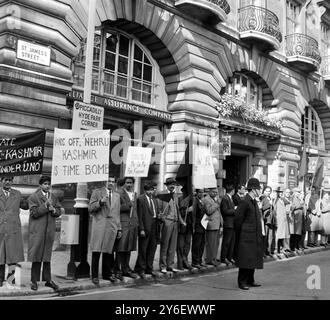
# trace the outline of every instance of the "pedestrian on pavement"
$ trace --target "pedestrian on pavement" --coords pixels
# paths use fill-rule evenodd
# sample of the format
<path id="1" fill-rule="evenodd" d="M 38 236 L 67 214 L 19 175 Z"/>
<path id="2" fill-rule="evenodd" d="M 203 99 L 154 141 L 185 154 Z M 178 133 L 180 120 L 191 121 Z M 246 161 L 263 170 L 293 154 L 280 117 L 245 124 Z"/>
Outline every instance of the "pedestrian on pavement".
<path id="1" fill-rule="evenodd" d="M 20 191 L 12 188 L 13 180 L 14 176 L 10 176 L 6 177 L 2 177 L 1 180 L 2 185 L 0 193 L 0 213 L 2 221 L 0 225 L 0 286 L 2 288 L 5 277 L 5 264 L 8 265 L 7 283 L 15 284 L 15 267 L 18 262 L 24 261 L 23 241 L 22 237 L 20 215 L 20 208 L 25 210 L 28 209 L 28 203 L 26 199 L 22 197 Z"/>
<path id="2" fill-rule="evenodd" d="M 220 201 L 218 195 L 218 188 L 210 188 L 208 194 L 204 197 L 203 202 L 206 212 L 207 217 L 208 215 L 208 222 L 206 230 L 206 242 L 205 246 L 206 254 L 206 265 L 212 265 L 217 266 L 218 262 L 216 261 L 218 248 L 219 246 L 220 238 L 223 232 L 223 219 L 220 210 Z"/>
<path id="3" fill-rule="evenodd" d="M 185 225 L 179 224 L 178 228 L 177 251 L 177 268 L 180 270 L 186 269 L 191 270 L 192 268 L 191 264 L 188 261 L 188 257 L 191 247 L 192 236 L 193 230 L 193 225 L 194 223 L 192 214 L 193 208 L 193 194 L 188 194 L 188 191 L 185 185 L 181 188 L 182 195 L 179 199 L 179 206 L 180 214 L 182 219 L 185 223 Z"/>
<path id="4" fill-rule="evenodd" d="M 283 195 L 283 190 L 280 186 L 275 190 L 276 192 L 276 197 L 274 203 L 274 214 L 276 218 L 277 224 L 276 241 L 277 239 L 277 252 L 278 254 L 283 253 L 285 248 L 284 245 L 284 239 L 288 238 L 290 234 L 289 232 L 287 216 L 287 210 L 286 205 L 289 204 Z"/>
<path id="5" fill-rule="evenodd" d="M 260 197 L 260 191 L 261 187 L 258 179 L 254 178 L 249 178 L 247 185 L 248 194 L 245 197 L 239 204 L 236 210 L 235 221 L 234 220 L 236 232 L 238 238 L 236 240 L 237 244 L 235 252 L 236 259 L 236 265 L 239 269 L 238 276 L 238 285 L 240 289 L 247 290 L 251 287 L 257 287 L 261 286 L 255 281 L 254 277 L 255 269 L 263 269 L 263 235 L 265 234 L 262 216 L 257 204 L 256 198 Z"/>
<path id="6" fill-rule="evenodd" d="M 125 177 L 123 181 L 124 183 L 121 189 L 118 191 L 120 195 L 120 219 L 122 230 L 122 234 L 121 238 L 117 240 L 115 245 L 116 257 L 116 275 L 119 280 L 123 280 L 123 276 L 129 277 L 134 279 L 138 277 L 137 276 L 130 267 L 129 263 L 131 254 L 132 251 L 136 251 L 137 247 L 138 227 L 137 204 L 137 195 L 134 191 L 134 187 L 135 179 L 132 177 Z"/>
<path id="7" fill-rule="evenodd" d="M 291 211 L 292 197 L 292 193 L 289 187 L 284 191 L 284 197 L 283 197 L 286 208 L 286 213 L 287 227 L 286 227 L 288 231 L 287 237 L 283 240 L 284 251 L 291 252 L 290 245 L 290 226 L 289 228 L 290 223 Z"/>
<path id="8" fill-rule="evenodd" d="M 115 261 L 114 254 L 114 246 L 116 239 L 120 239 L 122 235 L 120 217 L 120 195 L 116 192 L 114 190 L 116 180 L 114 176 L 110 175 L 104 187 L 96 189 L 92 193 L 89 204 L 89 213 L 93 216 L 91 232 L 90 247 L 92 254 L 92 282 L 95 284 L 99 284 L 98 274 L 99 272 L 99 260 L 102 252 L 102 279 L 113 282 L 117 281 L 114 274 Z"/>
<path id="9" fill-rule="evenodd" d="M 207 266 L 203 263 L 202 259 L 204 251 L 205 243 L 205 229 L 201 223 L 203 217 L 206 213 L 203 202 L 204 194 L 204 189 L 196 189 L 195 192 L 196 193 L 193 200 L 192 218 L 193 222 L 192 250 L 192 266 L 199 269 Z"/>
<path id="10" fill-rule="evenodd" d="M 238 206 L 239 202 L 244 199 L 244 198 L 246 194 L 246 189 L 244 185 L 238 185 L 237 190 L 237 192 L 233 195 L 232 199 L 234 203 L 235 206 Z"/>
<path id="11" fill-rule="evenodd" d="M 301 190 L 297 187 L 293 189 L 293 197 L 291 207 L 291 211 L 289 227 L 290 229 L 290 249 L 295 252 L 298 253 L 300 248 L 300 245 L 299 245 L 301 238 L 303 223 L 304 210 L 305 208 Z"/>
<path id="12" fill-rule="evenodd" d="M 182 219 L 179 208 L 179 199 L 178 195 L 175 191 L 175 189 L 178 184 L 174 178 L 167 178 L 164 184 L 167 189 L 157 194 L 159 207 L 160 217 L 163 222 L 162 229 L 160 245 L 160 254 L 159 263 L 160 271 L 165 274 L 169 271 L 174 272 L 178 272 L 178 269 L 174 268 L 174 262 L 175 254 L 177 246 L 178 230 L 178 224 L 186 225 Z"/>
<path id="13" fill-rule="evenodd" d="M 307 220 L 306 227 L 308 235 L 307 238 L 307 246 L 310 247 L 314 247 L 318 245 L 318 241 L 317 240 L 320 227 L 320 222 L 319 218 L 320 214 L 319 211 L 321 211 L 317 207 L 318 204 L 319 206 L 319 194 L 317 188 L 314 186 L 312 186 L 309 191 L 305 198 L 305 202 L 307 206 Z"/>
<path id="14" fill-rule="evenodd" d="M 38 290 L 38 282 L 40 279 L 41 265 L 42 267 L 42 281 L 45 281 L 45 285 L 58 291 L 58 285 L 53 282 L 51 278 L 51 258 L 56 229 L 56 225 L 55 221 L 64 211 L 56 195 L 51 190 L 51 178 L 48 176 L 42 176 L 39 181 L 39 188 L 28 198 L 30 214 L 29 221 L 28 254 L 28 261 L 32 262 L 31 277 L 31 290 Z"/>
<path id="15" fill-rule="evenodd" d="M 223 228 L 223 237 L 221 251 L 221 257 L 220 262 L 229 265 L 236 263 L 233 258 L 235 241 L 234 217 L 236 211 L 236 207 L 232 199 L 235 192 L 234 185 L 228 185 L 224 188 L 226 188 L 226 193 L 222 199 L 220 204 L 220 208 L 221 214 L 223 218 L 224 223 Z"/>
<path id="16" fill-rule="evenodd" d="M 322 228 L 321 245 L 326 247 L 329 245 L 328 243 L 330 231 L 330 196 L 328 192 L 325 192 L 322 198 L 321 208 L 322 218 Z"/>
<path id="17" fill-rule="evenodd" d="M 157 201 L 153 197 L 155 186 L 152 182 L 144 184 L 144 194 L 137 198 L 137 212 L 139 223 L 138 250 L 138 255 L 134 271 L 139 274 L 142 279 L 145 279 L 145 274 L 150 274 L 156 277 L 156 275 L 153 269 L 153 264 L 158 241 L 159 233 L 159 226 L 158 217 L 159 219 L 158 205 Z"/>
<path id="18" fill-rule="evenodd" d="M 272 189 L 270 186 L 266 186 L 263 191 L 263 193 L 260 197 L 262 214 L 265 228 L 264 249 L 264 254 L 267 256 L 275 254 L 276 240 L 276 219 L 274 213 L 273 206 L 273 202 L 271 197 Z"/>

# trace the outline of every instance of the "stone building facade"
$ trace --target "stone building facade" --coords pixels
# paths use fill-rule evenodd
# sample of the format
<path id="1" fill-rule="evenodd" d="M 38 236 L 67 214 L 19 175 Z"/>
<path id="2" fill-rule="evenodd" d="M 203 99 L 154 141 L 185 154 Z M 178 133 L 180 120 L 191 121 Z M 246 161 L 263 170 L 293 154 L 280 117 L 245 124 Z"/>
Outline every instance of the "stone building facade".
<path id="1" fill-rule="evenodd" d="M 220 153 L 212 154 L 219 188 L 228 182 L 244 184 L 251 175 L 259 178 L 262 183 L 277 187 L 295 186 L 303 147 L 312 156 L 327 156 L 330 148 L 330 67 L 330 6 L 327 1 L 305 0 L 97 0 L 92 89 L 92 104 L 103 106 L 105 111 L 104 128 L 112 131 L 112 149 L 124 142 L 128 145 L 153 145 L 154 162 L 151 166 L 148 179 L 157 181 L 161 189 L 166 177 L 175 176 L 185 154 L 188 139 L 193 144 L 205 143 L 209 145 L 214 137 L 231 136 L 231 155 L 224 156 Z M 43 128 L 47 130 L 43 173 L 50 173 L 54 127 L 71 129 L 73 101 L 83 99 L 85 41 L 87 34 L 88 0 L 16 0 L 3 2 L 0 8 L 1 21 L 0 50 L 0 135 L 13 135 Z M 224 93 L 240 96 L 243 101 L 281 124 L 280 130 L 237 117 L 226 117 L 216 107 Z M 36 60 L 18 57 L 18 44 L 19 40 L 50 48 L 50 64 L 45 66 Z M 23 193 L 30 193 L 37 183 L 37 176 L 23 176 L 16 180 Z M 120 177 L 123 173 L 123 165 L 112 163 L 111 169 Z M 63 186 L 67 197 L 75 196 L 74 186 Z M 131 139 L 123 139 L 128 133 Z"/>

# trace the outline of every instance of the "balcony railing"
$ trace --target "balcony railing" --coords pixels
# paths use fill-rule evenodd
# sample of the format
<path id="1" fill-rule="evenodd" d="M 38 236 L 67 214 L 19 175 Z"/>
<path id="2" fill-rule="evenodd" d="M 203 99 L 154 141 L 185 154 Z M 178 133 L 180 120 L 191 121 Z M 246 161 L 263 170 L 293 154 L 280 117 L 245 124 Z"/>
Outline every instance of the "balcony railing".
<path id="1" fill-rule="evenodd" d="M 286 36 L 286 55 L 289 62 L 295 62 L 296 60 L 300 60 L 300 62 L 304 62 L 305 64 L 309 64 L 313 65 L 312 69 L 317 69 L 321 62 L 321 57 L 317 40 L 311 37 L 304 34 L 298 33 Z"/>
<path id="2" fill-rule="evenodd" d="M 324 56 L 323 58 L 322 56 L 321 73 L 325 78 L 326 80 L 330 80 L 330 56 Z"/>
<path id="3" fill-rule="evenodd" d="M 250 5 L 239 9 L 239 33 L 249 32 L 253 32 L 250 37 L 256 37 L 256 33 L 264 34 L 272 37 L 276 39 L 279 43 L 282 41 L 282 37 L 279 26 L 279 20 L 277 16 L 272 12 L 262 7 Z M 278 45 L 275 47 L 279 47 L 279 44 Z"/>
<path id="4" fill-rule="evenodd" d="M 215 24 L 221 21 L 226 21 L 226 16 L 230 11 L 230 6 L 226 0 L 176 0 L 174 5 L 182 10 L 206 23 Z"/>

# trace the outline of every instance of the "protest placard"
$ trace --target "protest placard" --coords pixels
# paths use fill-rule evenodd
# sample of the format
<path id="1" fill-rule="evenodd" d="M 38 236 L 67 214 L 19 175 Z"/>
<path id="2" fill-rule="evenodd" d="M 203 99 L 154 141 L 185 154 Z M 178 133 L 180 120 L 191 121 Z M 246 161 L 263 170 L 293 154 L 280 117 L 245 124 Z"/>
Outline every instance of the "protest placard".
<path id="1" fill-rule="evenodd" d="M 152 148 L 139 147 L 135 147 L 129 146 L 128 151 L 126 163 L 125 174 L 125 176 L 138 177 L 147 177 L 149 169 L 150 163 L 151 158 Z"/>
<path id="2" fill-rule="evenodd" d="M 109 164 L 110 136 L 110 130 L 68 130 L 55 128 L 54 135 L 52 170 L 52 184 L 104 181 L 108 180 Z"/>
<path id="3" fill-rule="evenodd" d="M 0 176 L 6 176 L 15 175 L 15 176 L 39 174 L 42 174 L 42 169 L 44 153 L 44 147 L 46 130 L 39 130 L 41 131 L 27 133 L 16 136 L 6 137 L 0 137 Z"/>
<path id="4" fill-rule="evenodd" d="M 205 146 L 198 146 L 194 145 L 193 156 L 193 168 L 192 172 L 193 172 L 192 176 L 193 184 L 194 188 L 217 188 L 217 183 L 214 170 L 210 149 Z"/>

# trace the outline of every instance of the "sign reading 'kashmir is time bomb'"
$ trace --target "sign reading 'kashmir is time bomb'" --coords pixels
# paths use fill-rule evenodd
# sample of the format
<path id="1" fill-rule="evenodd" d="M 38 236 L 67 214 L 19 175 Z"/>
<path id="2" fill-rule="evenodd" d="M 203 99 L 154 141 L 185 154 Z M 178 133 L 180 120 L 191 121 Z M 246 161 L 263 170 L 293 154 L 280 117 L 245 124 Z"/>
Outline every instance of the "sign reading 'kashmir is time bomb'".
<path id="1" fill-rule="evenodd" d="M 0 176 L 19 176 L 26 175 L 41 174 L 43 162 L 45 137 L 46 131 L 42 130 L 40 131 L 23 134 L 13 137 L 0 137 Z"/>
<path id="2" fill-rule="evenodd" d="M 110 130 L 68 130 L 55 128 L 54 135 L 53 155 L 52 166 L 52 184 L 87 182 L 104 181 L 108 179 L 109 165 L 110 135 Z"/>

